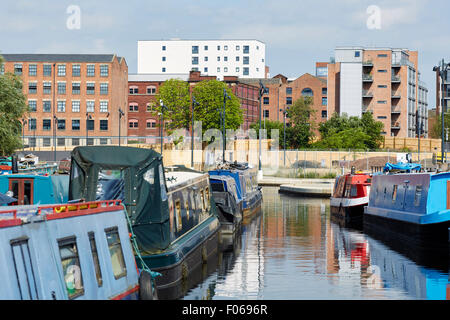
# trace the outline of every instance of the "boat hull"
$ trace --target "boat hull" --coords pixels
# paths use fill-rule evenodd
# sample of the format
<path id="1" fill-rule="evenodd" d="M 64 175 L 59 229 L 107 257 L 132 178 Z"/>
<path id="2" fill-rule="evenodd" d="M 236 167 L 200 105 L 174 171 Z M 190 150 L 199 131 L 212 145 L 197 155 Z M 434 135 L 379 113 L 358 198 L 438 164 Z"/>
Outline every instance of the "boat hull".
<path id="1" fill-rule="evenodd" d="M 362 223 L 364 212 L 364 208 L 368 203 L 368 197 L 365 197 L 356 199 L 336 198 L 330 198 L 330 210 L 332 218 L 337 222 L 346 224 L 355 223 Z"/>

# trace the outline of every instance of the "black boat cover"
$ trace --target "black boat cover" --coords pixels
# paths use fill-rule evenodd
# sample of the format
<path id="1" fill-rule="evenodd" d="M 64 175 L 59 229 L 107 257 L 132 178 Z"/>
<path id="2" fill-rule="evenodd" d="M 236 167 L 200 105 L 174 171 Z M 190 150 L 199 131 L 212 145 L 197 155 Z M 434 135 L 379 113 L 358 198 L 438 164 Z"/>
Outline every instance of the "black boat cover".
<path id="1" fill-rule="evenodd" d="M 128 147 L 106 146 L 88 146 L 86 147 L 76 147 L 71 153 L 71 166 L 69 192 L 69 200 L 82 199 L 86 201 L 109 200 L 121 199 L 125 206 L 140 250 L 146 252 L 153 252 L 166 249 L 170 244 L 169 227 L 169 212 L 165 179 L 161 155 L 154 150 Z"/>

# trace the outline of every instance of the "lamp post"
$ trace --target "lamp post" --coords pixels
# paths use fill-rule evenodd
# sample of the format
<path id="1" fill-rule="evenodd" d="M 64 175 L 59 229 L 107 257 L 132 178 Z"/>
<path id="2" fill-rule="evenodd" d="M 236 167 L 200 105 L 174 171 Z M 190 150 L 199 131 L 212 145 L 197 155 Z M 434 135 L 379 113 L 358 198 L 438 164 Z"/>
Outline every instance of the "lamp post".
<path id="1" fill-rule="evenodd" d="M 54 160 L 56 163 L 56 128 L 58 124 L 58 120 L 59 120 L 55 114 L 53 117 L 53 123 L 54 131 L 53 129 L 54 137 L 53 135 L 54 143 Z"/>
<path id="2" fill-rule="evenodd" d="M 122 116 L 126 115 L 125 114 L 121 108 L 118 109 L 119 115 L 119 139 L 118 144 L 120 147 L 121 143 L 121 120 Z"/>
<path id="3" fill-rule="evenodd" d="M 263 96 L 266 89 L 261 80 L 259 82 L 260 87 L 259 92 L 259 135 L 258 133 L 259 141 L 259 156 L 258 175 L 258 180 L 262 179 L 263 178 L 261 152 L 262 145 L 261 140 L 261 135 L 262 115 L 262 96 Z"/>
<path id="4" fill-rule="evenodd" d="M 88 114 L 90 113 L 86 112 L 86 147 L 88 144 L 88 138 L 89 124 L 89 120 L 92 120 L 92 116 Z"/>
<path id="5" fill-rule="evenodd" d="M 231 98 L 227 93 L 225 87 L 224 89 L 224 93 L 223 110 L 221 115 L 222 117 L 222 126 L 223 144 L 223 157 L 222 159 L 224 164 L 225 162 L 225 154 L 226 144 L 225 119 L 225 115 L 226 100 L 229 99 L 231 100 Z"/>
<path id="6" fill-rule="evenodd" d="M 52 104 L 53 102 L 53 109 L 52 107 L 53 113 L 54 120 L 56 118 L 56 114 L 55 110 L 56 106 L 56 96 L 55 98 L 56 92 L 56 63 L 53 63 L 53 99 Z M 53 140 L 54 156 L 54 160 L 56 163 L 56 127 L 54 124 L 53 129 Z"/>
<path id="7" fill-rule="evenodd" d="M 444 118 L 445 113 L 444 110 L 444 103 L 445 99 L 444 94 L 445 87 L 444 85 L 444 81 L 446 78 L 446 71 L 450 69 L 449 68 L 450 64 L 446 64 L 444 60 L 443 58 L 440 66 L 437 66 L 433 67 L 433 71 L 438 72 L 441 79 L 441 130 L 441 159 L 442 165 L 444 162 L 444 152 L 445 148 L 444 143 L 445 139 L 444 134 L 445 134 L 444 123 L 445 123 Z"/>
<path id="8" fill-rule="evenodd" d="M 161 137 L 160 135 L 161 151 L 161 155 L 163 155 L 163 137 L 164 131 L 163 133 L 164 121 L 164 110 L 167 110 L 167 108 L 164 104 L 162 98 L 160 101 L 161 110 L 160 117 L 160 131 Z"/>
<path id="9" fill-rule="evenodd" d="M 23 118 L 22 119 L 22 140 L 23 152 L 24 150 L 24 130 L 26 123 L 27 125 L 27 120 Z"/>
<path id="10" fill-rule="evenodd" d="M 196 100 L 194 96 L 193 95 L 192 108 L 192 120 L 191 139 L 191 168 L 194 168 L 194 114 L 195 106 L 198 106 L 199 104 Z"/>

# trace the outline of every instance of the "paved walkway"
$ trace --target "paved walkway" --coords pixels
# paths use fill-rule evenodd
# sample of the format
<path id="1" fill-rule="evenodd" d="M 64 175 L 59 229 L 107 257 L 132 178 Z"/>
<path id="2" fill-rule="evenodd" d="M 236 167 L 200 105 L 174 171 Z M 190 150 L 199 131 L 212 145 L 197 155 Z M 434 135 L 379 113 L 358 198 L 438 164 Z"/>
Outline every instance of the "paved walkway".
<path id="1" fill-rule="evenodd" d="M 262 180 L 258 182 L 258 186 L 270 186 L 279 187 L 279 192 L 282 193 L 294 194 L 303 196 L 307 196 L 322 197 L 327 198 L 331 196 L 335 180 L 333 179 L 304 179 L 286 178 L 265 176 Z"/>

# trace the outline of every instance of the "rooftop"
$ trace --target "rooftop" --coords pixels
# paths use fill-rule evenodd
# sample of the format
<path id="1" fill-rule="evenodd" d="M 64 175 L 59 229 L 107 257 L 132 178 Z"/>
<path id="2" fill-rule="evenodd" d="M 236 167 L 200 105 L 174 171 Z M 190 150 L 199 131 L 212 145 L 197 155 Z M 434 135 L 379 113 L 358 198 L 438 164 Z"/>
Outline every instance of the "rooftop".
<path id="1" fill-rule="evenodd" d="M 1 54 L 5 61 L 16 62 L 103 62 L 105 63 L 114 61 L 115 54 Z M 125 58 L 117 56 L 119 61 Z"/>

